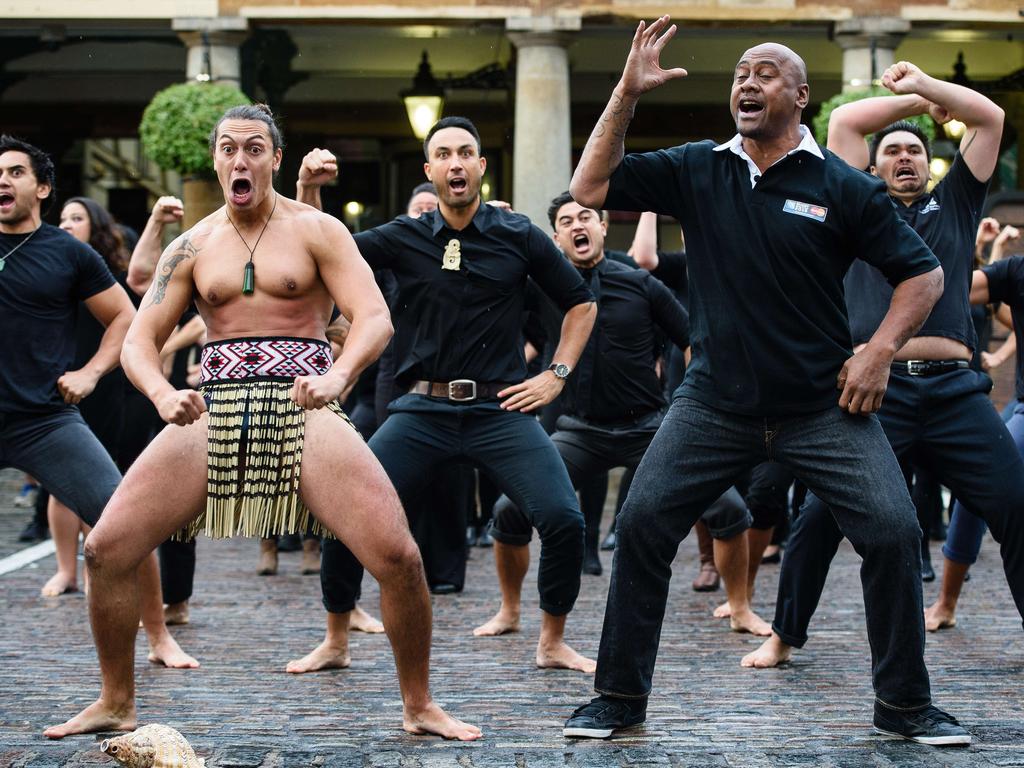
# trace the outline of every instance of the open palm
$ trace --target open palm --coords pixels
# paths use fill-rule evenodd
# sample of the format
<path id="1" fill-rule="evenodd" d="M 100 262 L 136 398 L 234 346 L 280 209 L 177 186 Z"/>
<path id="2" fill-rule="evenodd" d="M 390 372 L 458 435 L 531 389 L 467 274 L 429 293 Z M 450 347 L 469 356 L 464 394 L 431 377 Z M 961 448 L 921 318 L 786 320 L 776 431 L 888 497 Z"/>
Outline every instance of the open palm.
<path id="1" fill-rule="evenodd" d="M 638 95 L 653 89 L 670 80 L 684 77 L 688 74 L 683 68 L 663 69 L 660 65 L 660 57 L 662 50 L 675 34 L 677 27 L 673 25 L 669 26 L 670 17 L 666 15 L 659 18 L 647 26 L 645 22 L 641 21 L 636 31 L 623 73 L 621 83 L 627 93 Z"/>

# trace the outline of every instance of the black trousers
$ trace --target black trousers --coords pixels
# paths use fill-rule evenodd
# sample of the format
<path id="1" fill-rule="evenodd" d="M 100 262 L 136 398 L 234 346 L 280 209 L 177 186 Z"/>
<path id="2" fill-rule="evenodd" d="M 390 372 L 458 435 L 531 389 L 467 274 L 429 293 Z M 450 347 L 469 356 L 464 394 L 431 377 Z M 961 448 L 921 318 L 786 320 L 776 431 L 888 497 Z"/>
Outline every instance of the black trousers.
<path id="1" fill-rule="evenodd" d="M 404 395 L 390 405 L 390 416 L 368 443 L 395 487 L 410 518 L 410 527 L 416 529 L 417 499 L 436 490 L 438 468 L 470 463 L 488 472 L 502 490 L 520 505 L 541 535 L 542 545 L 538 576 L 541 609 L 555 616 L 569 613 L 578 595 L 582 568 L 584 523 L 566 469 L 552 443 L 532 415 L 502 410 L 497 401 L 481 401 L 464 404 L 418 395 Z M 355 573 L 362 573 L 355 558 L 342 543 L 327 539 L 323 549 L 321 580 L 325 609 L 336 614 L 351 610 L 357 596 Z M 465 520 L 457 531 L 464 538 Z"/>
<path id="2" fill-rule="evenodd" d="M 912 465 L 925 466 L 954 492 L 968 510 L 986 520 L 1000 547 L 1005 574 L 1019 612 L 1024 616 L 1024 464 L 1007 429 L 986 396 L 992 385 L 987 375 L 966 369 L 930 377 L 915 377 L 893 372 L 878 418 L 906 476 Z M 802 648 L 807 639 L 807 629 L 818 604 L 831 561 L 843 537 L 827 505 L 811 494 L 794 523 L 781 571 L 773 630 L 789 645 Z"/>

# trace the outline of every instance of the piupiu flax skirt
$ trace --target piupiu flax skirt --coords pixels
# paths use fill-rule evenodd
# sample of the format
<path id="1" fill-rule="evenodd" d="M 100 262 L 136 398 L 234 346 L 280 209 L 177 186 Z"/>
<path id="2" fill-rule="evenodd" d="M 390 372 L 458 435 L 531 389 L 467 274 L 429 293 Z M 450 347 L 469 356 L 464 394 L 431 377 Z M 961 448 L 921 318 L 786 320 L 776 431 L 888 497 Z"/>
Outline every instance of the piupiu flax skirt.
<path id="1" fill-rule="evenodd" d="M 289 398 L 295 376 L 325 374 L 331 367 L 330 346 L 319 340 L 263 337 L 254 339 L 234 339 L 207 344 L 202 352 L 200 390 L 206 399 L 208 414 L 208 481 L 206 510 L 178 535 L 189 540 L 201 532 L 216 539 L 237 535 L 262 537 L 310 530 L 313 534 L 330 535 L 310 513 L 300 499 L 299 490 L 306 411 Z M 352 425 L 338 402 L 332 402 L 324 406 Z"/>

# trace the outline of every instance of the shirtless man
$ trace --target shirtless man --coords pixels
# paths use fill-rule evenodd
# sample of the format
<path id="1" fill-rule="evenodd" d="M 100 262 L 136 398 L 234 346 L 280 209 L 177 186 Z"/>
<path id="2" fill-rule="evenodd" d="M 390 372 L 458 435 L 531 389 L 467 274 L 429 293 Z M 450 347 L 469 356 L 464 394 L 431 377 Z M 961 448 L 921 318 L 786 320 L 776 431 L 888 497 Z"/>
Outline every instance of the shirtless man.
<path id="1" fill-rule="evenodd" d="M 227 204 L 178 238 L 162 255 L 155 279 L 128 334 L 122 358 L 128 376 L 154 403 L 168 425 L 134 464 L 85 545 L 91 580 L 90 611 L 104 681 L 99 699 L 66 723 L 45 730 L 49 738 L 102 730 L 128 730 L 136 728 L 133 667 L 138 616 L 134 570 L 159 543 L 186 526 L 190 535 L 202 527 L 214 535 L 287 533 L 305 527 L 310 511 L 318 524 L 344 541 L 380 583 L 383 619 L 393 647 L 403 701 L 403 726 L 408 733 L 432 733 L 463 740 L 479 739 L 481 730 L 450 717 L 432 701 L 428 688 L 431 611 L 420 558 L 393 486 L 335 402 L 350 380 L 380 354 L 392 331 L 387 308 L 347 230 L 337 220 L 275 194 L 271 180 L 282 159 L 280 132 L 265 106 L 244 106 L 228 110 L 213 130 L 210 149 Z M 201 391 L 173 389 L 162 374 L 158 351 L 193 296 L 208 329 Z M 352 324 L 343 353 L 332 366 L 324 332 L 335 304 Z"/>

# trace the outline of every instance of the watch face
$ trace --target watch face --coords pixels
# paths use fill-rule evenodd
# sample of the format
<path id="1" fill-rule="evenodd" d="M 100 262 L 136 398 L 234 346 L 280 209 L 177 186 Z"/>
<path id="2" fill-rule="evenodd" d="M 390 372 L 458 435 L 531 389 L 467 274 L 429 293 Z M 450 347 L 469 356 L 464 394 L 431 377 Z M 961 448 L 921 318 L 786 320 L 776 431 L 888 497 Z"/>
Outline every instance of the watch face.
<path id="1" fill-rule="evenodd" d="M 551 367 L 553 371 L 557 377 L 563 379 L 568 377 L 570 370 L 568 366 L 564 364 L 556 364 Z"/>

